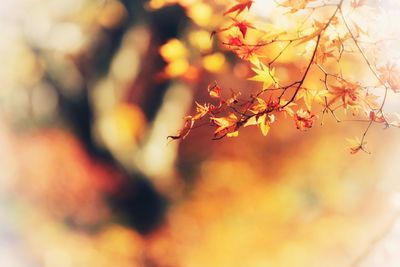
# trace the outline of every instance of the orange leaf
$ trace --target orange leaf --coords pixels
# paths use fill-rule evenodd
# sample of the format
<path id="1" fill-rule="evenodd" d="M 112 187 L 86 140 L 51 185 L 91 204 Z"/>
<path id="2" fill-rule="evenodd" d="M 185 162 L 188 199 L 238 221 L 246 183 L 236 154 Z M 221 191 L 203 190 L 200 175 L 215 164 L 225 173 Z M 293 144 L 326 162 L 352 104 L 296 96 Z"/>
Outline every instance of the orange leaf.
<path id="1" fill-rule="evenodd" d="M 237 134 L 232 134 L 237 131 L 236 127 L 238 119 L 236 115 L 231 113 L 229 116 L 225 117 L 219 117 L 221 118 L 214 117 L 210 119 L 219 127 L 215 130 L 214 135 L 215 138 L 219 138 L 223 137 L 228 134 L 231 133 L 230 137 L 232 137 L 236 135 Z"/>
<path id="2" fill-rule="evenodd" d="M 308 128 L 312 128 L 314 122 L 316 117 L 315 115 L 310 113 L 309 111 L 304 111 L 303 109 L 299 109 L 301 110 L 298 110 L 294 117 L 295 119 L 296 128 L 302 131 L 304 131 Z"/>
<path id="3" fill-rule="evenodd" d="M 179 139 L 183 139 L 188 135 L 190 131 L 193 127 L 194 123 L 195 120 L 190 116 L 187 116 L 186 119 L 184 126 L 179 132 L 178 135 L 172 136 L 168 136 L 167 139 L 169 139 L 169 138 L 173 140 Z"/>
<path id="4" fill-rule="evenodd" d="M 208 90 L 210 97 L 215 98 L 219 98 L 221 97 L 221 93 L 222 89 L 217 85 L 217 83 L 212 84 L 214 85 L 209 85 L 208 88 Z"/>

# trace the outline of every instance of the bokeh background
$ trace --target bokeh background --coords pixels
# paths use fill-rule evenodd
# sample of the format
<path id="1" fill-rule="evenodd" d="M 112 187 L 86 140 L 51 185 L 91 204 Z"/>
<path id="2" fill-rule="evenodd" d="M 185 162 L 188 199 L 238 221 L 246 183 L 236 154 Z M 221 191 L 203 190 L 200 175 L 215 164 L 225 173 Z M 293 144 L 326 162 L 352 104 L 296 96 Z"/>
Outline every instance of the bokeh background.
<path id="1" fill-rule="evenodd" d="M 210 32 L 222 22 L 221 13 L 234 1 L 181 0 L 0 0 L 0 267 L 137 267 L 272 267 L 400 266 L 400 242 L 400 131 L 373 127 L 368 136 L 370 154 L 350 155 L 345 139 L 362 133 L 366 126 L 361 123 L 337 123 L 331 118 L 307 132 L 296 131 L 293 122 L 283 120 L 265 138 L 255 129 L 244 129 L 238 138 L 212 141 L 212 129 L 204 126 L 195 130 L 183 141 L 168 142 L 166 138 L 182 126 L 184 116 L 194 109 L 194 101 L 207 102 L 207 85 L 215 80 L 226 88 L 232 87 L 250 93 L 255 84 L 246 80 L 250 74 L 248 64 L 238 59 L 210 37 Z M 381 14 L 374 16 L 374 33 L 392 37 L 399 33 L 399 2 L 377 1 Z M 250 15 L 291 26 L 285 14 L 274 9 L 274 1 L 257 0 Z M 392 42 L 380 46 L 380 59 L 399 60 L 398 42 Z M 367 74 L 353 57 L 347 70 L 359 79 Z M 399 112 L 400 97 L 391 94 L 388 109 Z M 297 69 L 289 53 L 284 64 L 294 73 Z"/>

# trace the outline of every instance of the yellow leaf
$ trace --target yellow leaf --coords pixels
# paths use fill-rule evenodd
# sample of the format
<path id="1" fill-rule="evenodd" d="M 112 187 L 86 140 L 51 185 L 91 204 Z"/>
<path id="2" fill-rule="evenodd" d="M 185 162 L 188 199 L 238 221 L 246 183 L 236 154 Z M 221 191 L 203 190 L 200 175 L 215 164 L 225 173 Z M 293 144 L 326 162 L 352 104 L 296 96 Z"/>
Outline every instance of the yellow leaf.
<path id="1" fill-rule="evenodd" d="M 255 60 L 253 64 L 257 64 L 255 65 L 257 66 L 251 69 L 257 74 L 249 79 L 249 80 L 261 82 L 263 83 L 263 88 L 266 89 L 277 82 L 277 79 L 274 77 L 275 73 L 275 69 L 271 69 L 263 64 L 264 63 Z"/>
<path id="2" fill-rule="evenodd" d="M 256 99 L 258 103 L 253 106 L 252 106 L 250 111 L 256 114 L 257 114 L 266 110 L 267 106 L 266 102 L 262 99 L 257 97 Z"/>
<path id="3" fill-rule="evenodd" d="M 266 136 L 268 133 L 270 129 L 269 119 L 268 121 L 267 116 L 265 113 L 264 115 L 259 118 L 259 121 L 258 119 L 260 129 L 263 135 Z"/>
<path id="4" fill-rule="evenodd" d="M 218 127 L 215 131 L 214 133 L 215 135 L 225 130 L 231 130 L 231 128 L 235 128 L 236 122 L 237 124 L 237 119 L 236 115 L 232 114 L 231 114 L 227 117 L 220 117 L 222 118 L 213 117 L 212 120 Z"/>
<path id="5" fill-rule="evenodd" d="M 307 42 L 313 39 L 319 35 L 321 34 L 324 29 L 326 25 L 323 23 L 316 21 L 314 23 L 315 31 L 310 34 L 303 37 L 296 45 L 296 46 Z"/>
<path id="6" fill-rule="evenodd" d="M 244 127 L 255 125 L 257 124 L 257 121 L 256 116 L 253 116 L 251 117 L 247 120 L 243 126 Z"/>

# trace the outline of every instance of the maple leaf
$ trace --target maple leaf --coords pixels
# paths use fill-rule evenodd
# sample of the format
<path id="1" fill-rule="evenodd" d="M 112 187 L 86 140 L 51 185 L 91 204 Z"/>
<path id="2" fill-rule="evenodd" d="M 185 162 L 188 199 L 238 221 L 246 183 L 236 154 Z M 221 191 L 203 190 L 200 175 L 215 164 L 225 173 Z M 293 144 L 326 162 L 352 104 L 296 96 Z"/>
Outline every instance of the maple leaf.
<path id="1" fill-rule="evenodd" d="M 305 8 L 307 5 L 309 3 L 316 0 L 287 0 L 285 1 L 280 3 L 279 5 L 283 7 L 290 8 L 289 14 L 290 13 L 294 13 L 300 10 Z"/>
<path id="2" fill-rule="evenodd" d="M 254 1 L 250 0 L 238 0 L 239 3 L 230 8 L 222 14 L 225 15 L 232 13 L 237 12 L 236 15 L 237 16 L 241 13 L 247 8 L 249 10 L 251 7 Z"/>
<path id="3" fill-rule="evenodd" d="M 242 34 L 243 38 L 245 38 L 247 33 L 248 28 L 256 29 L 251 23 L 245 20 L 239 20 L 235 18 L 231 17 L 230 18 L 234 23 L 226 27 L 215 30 L 211 33 L 211 37 L 217 33 L 218 33 L 230 30 L 231 28 L 236 27 L 239 29 Z"/>
<path id="4" fill-rule="evenodd" d="M 246 60 L 248 60 L 254 57 L 254 53 L 262 46 L 254 45 L 250 46 L 245 44 L 239 36 L 229 36 L 228 38 L 228 42 L 224 43 L 226 45 L 230 48 L 231 48 L 234 53 L 240 58 Z"/>
<path id="5" fill-rule="evenodd" d="M 218 106 L 217 106 L 210 104 L 209 107 L 209 112 L 212 114 L 217 114 L 221 112 L 226 109 L 227 105 L 225 101 L 220 101 Z"/>
<path id="6" fill-rule="evenodd" d="M 228 37 L 228 41 L 227 45 L 230 46 L 235 46 L 239 47 L 243 45 L 243 42 L 240 37 L 236 36 L 229 35 L 231 36 Z"/>
<path id="7" fill-rule="evenodd" d="M 255 52 L 260 48 L 256 46 L 250 47 L 246 45 L 243 45 L 234 51 L 239 58 L 244 60 L 248 60 L 249 58 L 253 57 Z"/>
<path id="8" fill-rule="evenodd" d="M 247 33 L 248 28 L 255 29 L 255 27 L 249 22 L 245 20 L 240 21 L 234 18 L 231 18 L 234 22 L 233 26 L 238 27 L 240 31 L 242 34 L 243 38 L 245 38 Z"/>
<path id="9" fill-rule="evenodd" d="M 256 103 L 251 107 L 250 111 L 254 113 L 255 114 L 257 114 L 263 112 L 267 109 L 267 103 L 261 98 L 257 97 L 256 99 L 257 103 Z"/>
<path id="10" fill-rule="evenodd" d="M 391 114 L 395 117 L 395 119 L 391 119 L 391 121 L 389 123 L 390 126 L 392 126 L 400 128 L 400 115 L 396 113 L 393 113 L 395 114 Z"/>
<path id="11" fill-rule="evenodd" d="M 218 117 L 212 117 L 211 120 L 219 127 L 215 130 L 214 134 L 214 138 L 218 139 L 225 136 L 226 135 L 230 135 L 227 137 L 234 137 L 238 135 L 235 133 L 237 130 L 236 128 L 238 120 L 237 116 L 235 114 L 231 113 L 226 117 L 222 117 L 216 118 Z"/>
<path id="12" fill-rule="evenodd" d="M 312 105 L 314 101 L 317 101 L 321 103 L 324 100 L 321 98 L 327 94 L 327 91 L 325 90 L 317 91 L 319 90 L 313 90 L 306 88 L 301 88 L 298 93 L 296 99 L 297 100 L 303 99 L 304 102 L 307 108 L 307 110 L 311 110 Z"/>
<path id="13" fill-rule="evenodd" d="M 356 107 L 359 105 L 359 90 L 360 86 L 358 84 L 352 83 L 341 78 L 337 78 L 339 85 L 337 86 L 330 85 L 329 95 L 333 98 L 328 102 L 328 106 L 329 106 L 336 102 L 340 99 L 342 100 L 344 109 L 347 109 L 347 106 Z"/>
<path id="14" fill-rule="evenodd" d="M 171 139 L 174 140 L 179 139 L 183 139 L 188 135 L 190 131 L 193 127 L 195 121 L 192 116 L 187 116 L 185 119 L 185 123 L 183 128 L 179 131 L 178 135 L 172 136 L 168 136 L 167 139 Z"/>
<path id="15" fill-rule="evenodd" d="M 381 79 L 389 85 L 393 91 L 397 93 L 400 92 L 400 70 L 398 66 L 393 63 L 389 63 L 384 66 L 378 69 Z"/>
<path id="16" fill-rule="evenodd" d="M 226 104 L 230 105 L 238 103 L 238 99 L 241 94 L 241 92 L 235 92 L 235 91 L 231 89 L 231 97 L 225 100 Z"/>
<path id="17" fill-rule="evenodd" d="M 288 115 L 291 117 L 292 117 L 296 114 L 295 113 L 292 108 L 294 106 L 296 106 L 296 103 L 290 102 L 289 104 L 289 101 L 284 99 L 281 99 L 279 104 L 280 108 L 278 109 L 279 111 L 284 113 L 285 117 Z"/>
<path id="18" fill-rule="evenodd" d="M 379 97 L 374 95 L 367 92 L 363 97 L 362 95 L 362 100 L 363 100 L 362 104 L 365 106 L 365 110 L 369 111 L 370 110 L 376 110 L 380 108 L 381 104 L 376 101 L 380 98 Z"/>
<path id="19" fill-rule="evenodd" d="M 329 39 L 329 36 L 324 36 L 321 40 L 321 45 L 320 45 L 316 56 L 316 60 L 319 64 L 323 65 L 328 58 L 332 58 L 339 59 L 335 56 L 335 52 L 339 52 L 342 48 L 342 42 L 336 38 L 333 38 L 332 41 Z"/>
<path id="20" fill-rule="evenodd" d="M 305 36 L 295 45 L 299 45 L 307 42 L 313 39 L 322 33 L 322 31 L 326 28 L 326 24 L 323 23 L 316 20 L 315 19 L 314 24 L 313 28 L 314 30 L 312 33 Z"/>
<path id="21" fill-rule="evenodd" d="M 277 78 L 273 75 L 275 74 L 275 69 L 273 68 L 271 69 L 258 60 L 254 61 L 251 62 L 256 66 L 251 69 L 256 73 L 256 75 L 250 78 L 249 79 L 249 80 L 261 82 L 263 83 L 263 89 L 268 89 L 271 85 L 275 84 L 276 86 L 277 82 Z"/>
<path id="22" fill-rule="evenodd" d="M 296 128 L 302 131 L 304 131 L 308 128 L 312 128 L 314 122 L 316 118 L 316 116 L 308 111 L 304 111 L 303 109 L 299 109 L 296 113 L 294 117 L 295 118 L 295 122 Z"/>
<path id="23" fill-rule="evenodd" d="M 355 154 L 359 152 L 359 151 L 363 151 L 367 153 L 371 153 L 370 152 L 366 150 L 365 146 L 367 143 L 368 142 L 363 142 L 357 137 L 353 138 L 355 139 L 346 139 L 347 141 L 350 145 L 349 149 L 351 154 Z"/>
<path id="24" fill-rule="evenodd" d="M 375 122 L 378 123 L 385 123 L 386 121 L 384 114 L 380 111 L 374 112 L 376 111 L 370 111 L 369 116 L 370 120 Z"/>
<path id="25" fill-rule="evenodd" d="M 210 110 L 210 106 L 206 104 L 202 105 L 196 102 L 196 111 L 197 113 L 193 116 L 193 120 L 197 120 L 205 116 Z"/>
<path id="26" fill-rule="evenodd" d="M 222 89 L 217 85 L 217 83 L 212 84 L 214 85 L 209 85 L 208 88 L 208 92 L 210 96 L 210 97 L 219 99 L 221 96 Z"/>
<path id="27" fill-rule="evenodd" d="M 275 116 L 272 114 L 264 114 L 258 118 L 257 121 L 257 122 L 262 133 L 265 137 L 267 135 L 270 129 L 270 125 L 275 121 Z"/>
<path id="28" fill-rule="evenodd" d="M 366 4 L 366 0 L 352 0 L 350 4 L 353 9 L 355 9 L 362 6 Z"/>
<path id="29" fill-rule="evenodd" d="M 319 53 L 318 54 L 317 58 L 317 62 L 321 64 L 325 63 L 326 60 L 330 58 L 335 58 L 334 50 L 331 50 L 327 51 L 322 51 Z"/>
<path id="30" fill-rule="evenodd" d="M 255 103 L 251 105 L 250 104 L 249 111 L 255 114 L 259 114 L 263 113 L 267 110 L 272 111 L 278 109 L 279 105 L 277 100 L 271 99 L 268 102 L 268 104 L 264 99 L 257 97 L 255 99 L 256 103 Z"/>
<path id="31" fill-rule="evenodd" d="M 243 126 L 244 127 L 255 125 L 258 125 L 260 129 L 262 134 L 265 136 L 267 135 L 270 129 L 272 123 L 275 122 L 275 116 L 272 114 L 268 114 L 264 113 L 259 116 L 256 115 L 249 118 Z"/>

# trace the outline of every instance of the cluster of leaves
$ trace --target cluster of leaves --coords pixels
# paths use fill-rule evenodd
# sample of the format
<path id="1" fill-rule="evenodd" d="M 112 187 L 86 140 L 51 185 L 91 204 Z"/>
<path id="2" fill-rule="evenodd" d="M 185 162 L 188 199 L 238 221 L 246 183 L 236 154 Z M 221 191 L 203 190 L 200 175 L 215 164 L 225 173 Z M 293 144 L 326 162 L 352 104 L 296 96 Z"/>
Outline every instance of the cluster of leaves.
<path id="1" fill-rule="evenodd" d="M 310 13 L 292 33 L 270 25 L 268 32 L 255 26 L 257 22 L 251 22 L 244 19 L 242 15 L 252 8 L 254 1 L 248 0 L 237 0 L 236 4 L 226 10 L 223 14 L 229 21 L 227 25 L 212 32 L 212 36 L 219 35 L 224 45 L 241 59 L 247 61 L 255 75 L 248 79 L 262 84 L 261 88 L 246 98 L 239 92 L 232 91 L 228 95 L 216 82 L 208 86 L 209 95 L 217 104 L 208 103 L 202 104 L 196 102 L 196 113 L 185 118 L 185 124 L 177 136 L 168 136 L 173 139 L 184 139 L 196 125 L 208 124 L 215 127 L 214 139 L 238 136 L 241 127 L 257 126 L 263 135 L 267 135 L 269 130 L 280 114 L 293 119 L 296 128 L 302 131 L 312 128 L 319 116 L 315 115 L 316 106 L 320 109 L 323 117 L 327 114 L 331 115 L 339 122 L 338 110 L 345 114 L 350 113 L 358 118 L 353 120 L 365 122 L 367 126 L 361 137 L 351 140 L 351 153 L 367 151 L 365 137 L 372 124 L 381 124 L 387 127 L 391 126 L 400 127 L 399 115 L 393 114 L 385 114 L 384 109 L 389 90 L 400 93 L 400 68 L 393 63 L 389 63 L 384 66 L 377 66 L 368 59 L 360 37 L 368 36 L 368 32 L 358 23 L 347 18 L 344 9 L 344 0 L 330 1 L 301 0 L 285 0 L 277 4 L 286 10 L 286 15 L 291 16 L 300 11 Z M 372 86 L 366 86 L 346 75 L 341 68 L 344 54 L 360 54 L 363 62 L 377 82 Z M 299 78 L 291 81 L 282 80 L 277 69 L 280 58 L 290 49 L 296 49 L 303 46 L 302 61 L 303 67 Z M 313 73 L 318 72 L 322 78 L 319 88 L 312 88 L 304 82 Z M 349 4 L 351 11 L 366 8 L 366 0 L 350 0 Z M 272 58 L 265 55 L 268 48 L 274 45 L 282 48 Z M 257 36 L 256 41 L 247 35 L 251 31 Z M 324 16 L 311 16 L 320 11 Z M 380 89 L 384 94 L 378 95 Z"/>

